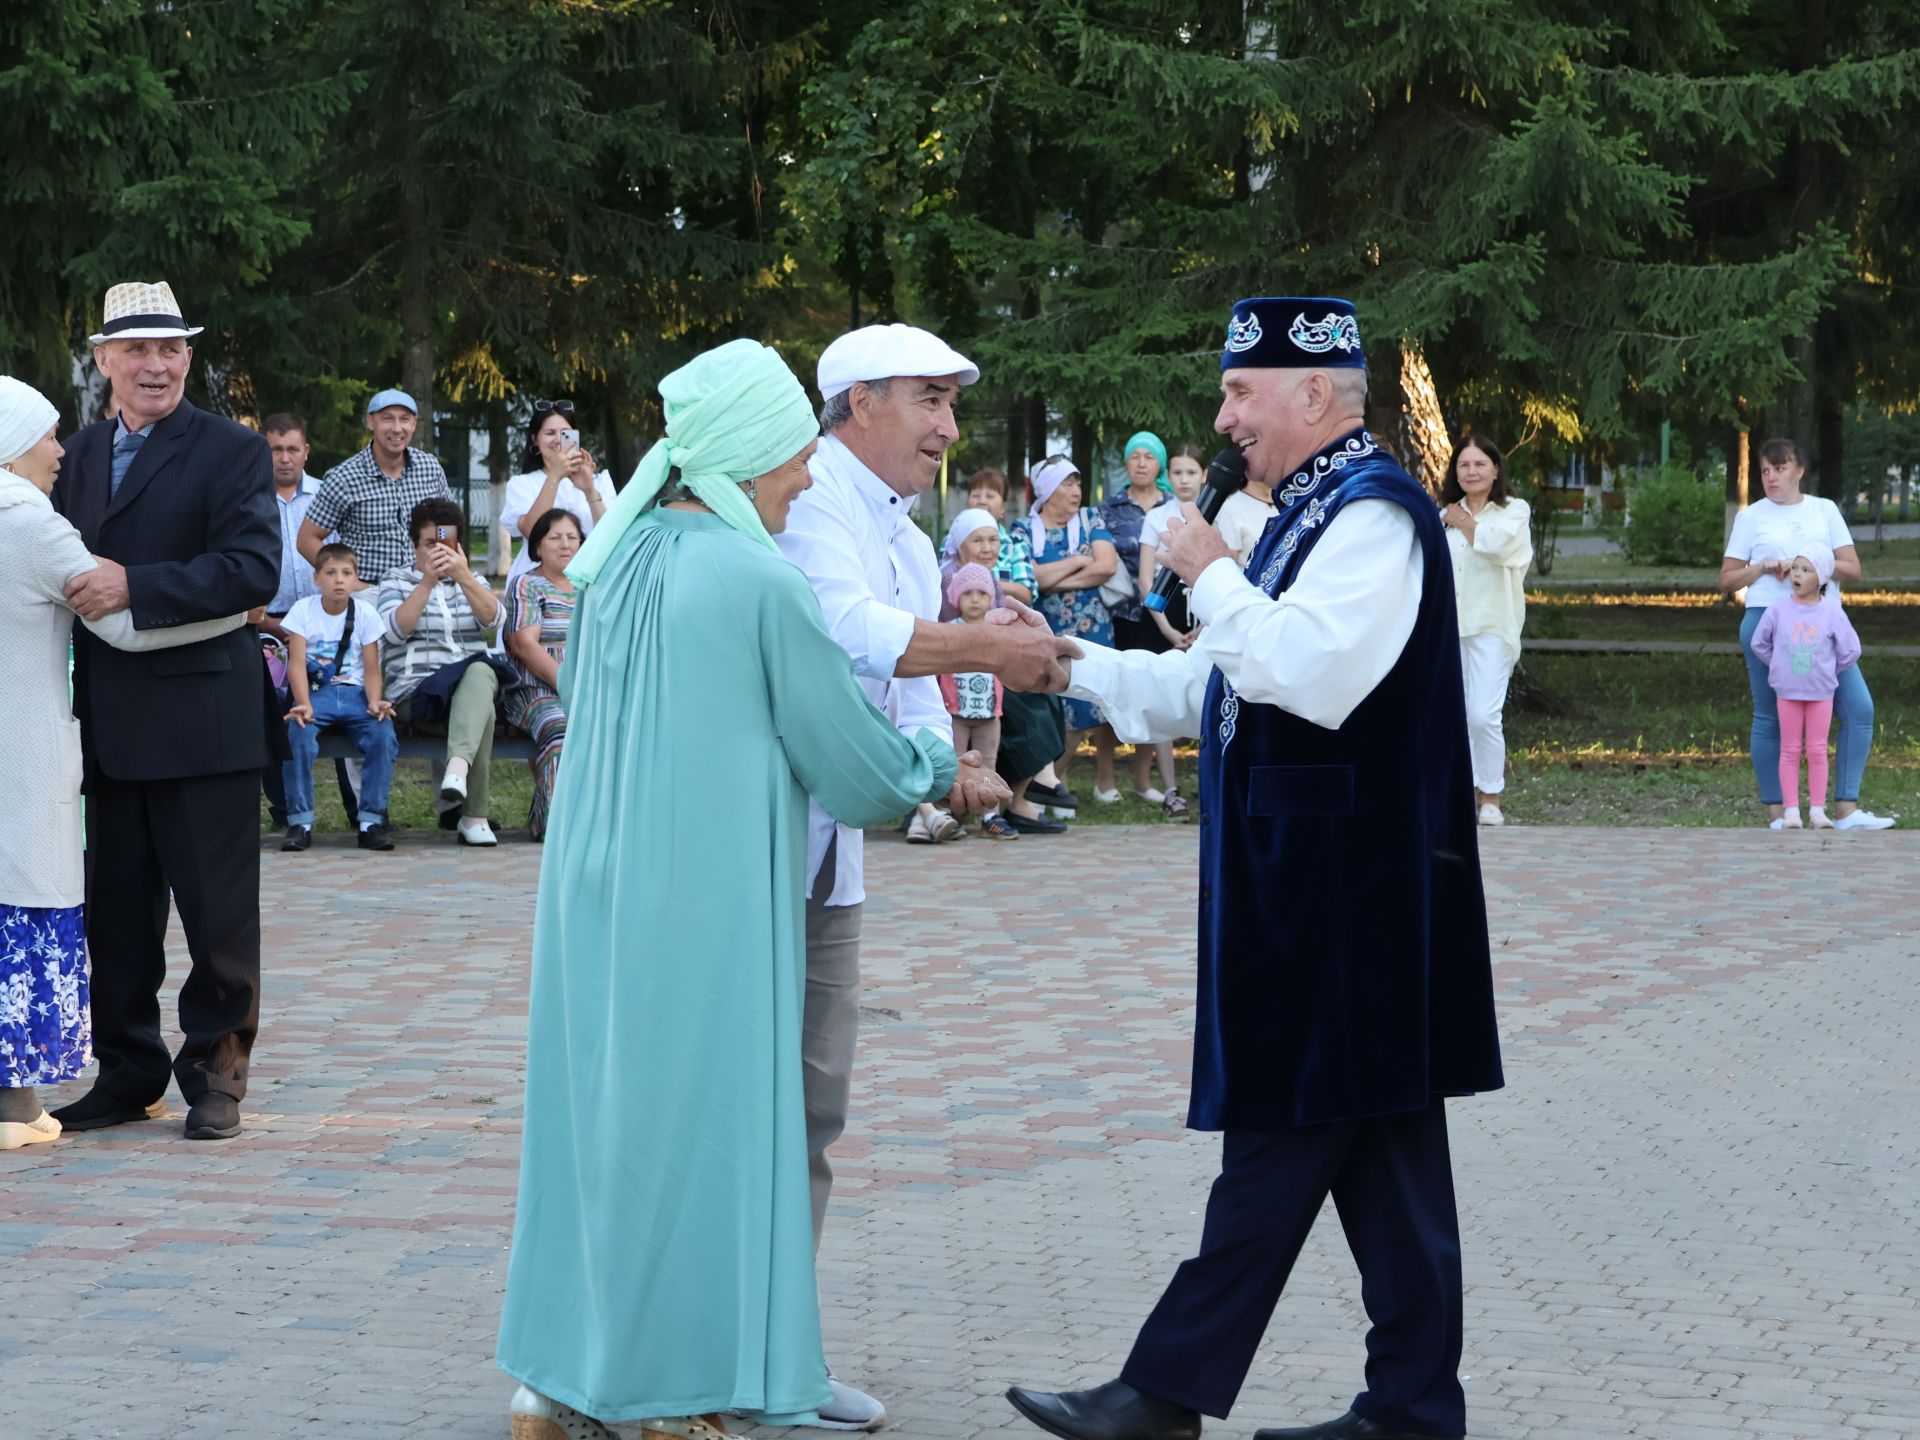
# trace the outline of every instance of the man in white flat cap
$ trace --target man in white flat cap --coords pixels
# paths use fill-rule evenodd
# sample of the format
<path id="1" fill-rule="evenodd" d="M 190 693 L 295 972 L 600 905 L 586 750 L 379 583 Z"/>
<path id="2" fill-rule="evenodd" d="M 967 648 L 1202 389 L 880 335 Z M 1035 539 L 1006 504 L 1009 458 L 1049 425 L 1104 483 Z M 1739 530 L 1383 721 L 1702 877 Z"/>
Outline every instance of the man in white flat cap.
<path id="1" fill-rule="evenodd" d="M 1065 682 L 1061 661 L 1079 655 L 1078 646 L 1053 636 L 1041 616 L 1009 601 L 1006 625 L 939 625 L 939 570 L 932 543 L 911 519 L 914 502 L 936 482 L 946 450 L 958 439 L 954 410 L 960 390 L 980 378 L 978 368 L 928 330 L 893 323 L 864 327 L 834 340 L 819 359 L 823 436 L 810 463 L 812 486 L 795 499 L 779 547 L 811 580 L 829 629 L 851 658 L 864 690 L 908 735 L 927 727 L 950 737 L 952 727 L 935 678 L 948 672 L 991 671 L 1018 690 L 1055 691 Z M 816 804 L 810 816 L 806 994 L 803 1058 L 815 1239 L 818 1244 L 833 1179 L 826 1151 L 844 1131 L 858 1024 L 859 944 L 864 887 L 862 833 L 837 824 Z M 834 1380 L 834 1404 L 818 1413 L 824 1428 L 866 1430 L 884 1423 L 885 1409 L 872 1397 Z M 979 810 L 1007 798 L 1006 786 L 970 752 L 949 801 L 956 814 Z"/>

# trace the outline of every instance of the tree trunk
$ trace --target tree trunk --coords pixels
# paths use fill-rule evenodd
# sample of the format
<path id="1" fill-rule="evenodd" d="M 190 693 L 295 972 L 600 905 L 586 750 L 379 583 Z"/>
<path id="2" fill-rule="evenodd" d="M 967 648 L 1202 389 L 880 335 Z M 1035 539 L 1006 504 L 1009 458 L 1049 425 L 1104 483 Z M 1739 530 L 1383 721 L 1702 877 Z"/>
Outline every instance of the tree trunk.
<path id="1" fill-rule="evenodd" d="M 1403 346 L 1400 353 L 1400 379 L 1401 401 L 1399 421 L 1401 451 L 1408 461 L 1411 473 L 1436 497 L 1440 494 L 1451 462 L 1452 445 L 1430 368 L 1417 347 Z"/>
<path id="2" fill-rule="evenodd" d="M 1735 518 L 1747 505 L 1750 484 L 1751 456 L 1751 434 L 1746 428 L 1736 428 L 1729 451 L 1726 480 L 1726 533 L 1730 534 Z"/>
<path id="3" fill-rule="evenodd" d="M 501 521 L 507 482 L 513 472 L 514 462 L 509 452 L 510 440 L 507 406 L 503 397 L 488 403 L 487 412 L 489 440 L 488 453 L 488 469 L 492 501 L 490 531 L 489 572 L 496 577 L 504 577 L 508 570 L 511 539 Z"/>
<path id="4" fill-rule="evenodd" d="M 1835 388 L 1824 380 L 1818 388 L 1819 405 L 1816 420 L 1815 443 L 1818 469 L 1815 493 L 1839 503 L 1844 500 L 1845 482 L 1845 457 L 1844 420 L 1841 397 Z"/>
<path id="5" fill-rule="evenodd" d="M 1071 420 L 1069 453 L 1082 478 L 1083 505 L 1098 505 L 1103 497 L 1096 461 L 1097 436 L 1092 421 L 1076 414 Z"/>
<path id="6" fill-rule="evenodd" d="M 435 449 L 435 420 L 432 282 L 432 233 L 424 187 L 410 179 L 402 184 L 401 199 L 402 251 L 400 313 L 402 349 L 401 386 L 411 395 L 418 407 L 419 423 L 414 444 L 427 452 Z"/>

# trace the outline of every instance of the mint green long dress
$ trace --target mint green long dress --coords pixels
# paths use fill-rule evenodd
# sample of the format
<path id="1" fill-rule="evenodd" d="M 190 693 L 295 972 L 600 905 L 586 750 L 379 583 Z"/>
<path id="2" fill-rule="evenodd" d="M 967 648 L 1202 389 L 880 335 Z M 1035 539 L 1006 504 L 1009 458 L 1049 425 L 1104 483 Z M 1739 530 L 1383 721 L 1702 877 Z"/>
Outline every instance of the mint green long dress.
<path id="1" fill-rule="evenodd" d="M 553 799 L 535 915 L 525 1124 L 518 1202 L 498 1356 L 509 1375 L 602 1422 L 731 1411 L 782 1424 L 808 1419 L 829 1399 L 814 1272 L 801 1066 L 807 796 L 850 825 L 876 824 L 950 788 L 957 765 L 950 747 L 929 731 L 909 740 L 865 699 L 801 572 L 776 553 L 707 514 L 654 509 L 623 535 L 575 617 L 561 685 L 570 725 Z"/>

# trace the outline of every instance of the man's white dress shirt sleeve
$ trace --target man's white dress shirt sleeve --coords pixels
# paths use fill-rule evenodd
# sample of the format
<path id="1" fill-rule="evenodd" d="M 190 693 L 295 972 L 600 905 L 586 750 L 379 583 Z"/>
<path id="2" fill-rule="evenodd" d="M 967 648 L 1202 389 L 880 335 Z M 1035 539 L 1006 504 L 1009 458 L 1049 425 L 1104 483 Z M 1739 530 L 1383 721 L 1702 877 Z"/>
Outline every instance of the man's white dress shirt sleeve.
<path id="1" fill-rule="evenodd" d="M 1337 729 L 1381 682 L 1399 659 L 1418 619 L 1425 562 L 1411 515 L 1393 501 L 1363 500 L 1343 508 L 1308 555 L 1291 587 L 1276 598 L 1267 596 L 1225 558 L 1211 564 L 1192 588 L 1189 611 L 1206 626 L 1188 652 L 1117 652 L 1083 644 L 1087 655 L 1073 663 L 1070 696 L 1098 701 L 1122 740 L 1137 743 L 1199 734 L 1207 679 L 1217 667 L 1245 701 L 1275 705 L 1324 728 Z"/>
<path id="2" fill-rule="evenodd" d="M 890 605 L 875 597 L 857 544 L 868 527 L 856 516 L 842 512 L 842 504 L 859 502 L 815 492 L 790 510 L 787 529 L 775 538 L 783 554 L 806 575 L 816 593 L 828 631 L 851 657 L 857 674 L 881 681 L 890 680 L 913 637 L 915 615 Z"/>

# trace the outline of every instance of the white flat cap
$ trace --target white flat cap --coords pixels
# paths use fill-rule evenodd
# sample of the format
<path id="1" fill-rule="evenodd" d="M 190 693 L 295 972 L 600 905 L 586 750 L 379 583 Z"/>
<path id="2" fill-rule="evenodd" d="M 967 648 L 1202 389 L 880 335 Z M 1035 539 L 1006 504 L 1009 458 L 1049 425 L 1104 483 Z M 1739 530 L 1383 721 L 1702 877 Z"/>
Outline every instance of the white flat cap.
<path id="1" fill-rule="evenodd" d="M 979 380 L 979 368 L 929 331 L 899 323 L 887 325 L 870 325 L 843 335 L 830 344 L 820 357 L 816 376 L 823 400 L 829 400 L 860 382 L 911 376 L 937 377 L 956 374 L 962 387 Z"/>

